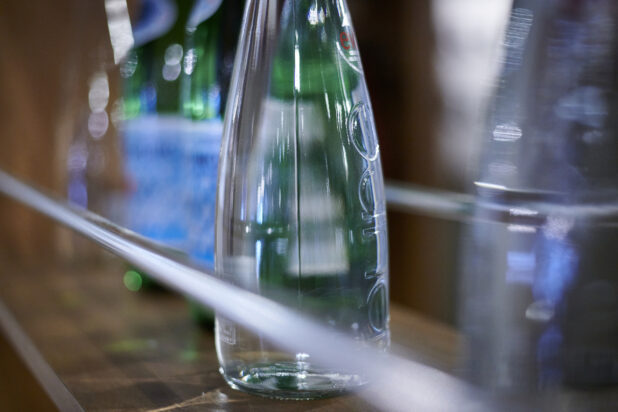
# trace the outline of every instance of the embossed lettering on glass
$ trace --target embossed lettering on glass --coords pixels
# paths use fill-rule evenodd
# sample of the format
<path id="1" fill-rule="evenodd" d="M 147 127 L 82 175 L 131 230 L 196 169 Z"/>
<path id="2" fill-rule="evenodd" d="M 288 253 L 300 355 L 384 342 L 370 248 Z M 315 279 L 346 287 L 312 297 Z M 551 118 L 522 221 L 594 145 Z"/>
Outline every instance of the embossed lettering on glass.
<path id="1" fill-rule="evenodd" d="M 348 9 L 344 0 L 266 0 L 247 3 L 226 115 L 220 164 L 216 231 L 215 264 L 218 275 L 252 291 L 278 300 L 315 318 L 335 331 L 351 334 L 360 342 L 385 348 L 389 345 L 388 317 L 388 265 L 384 187 L 377 138 L 371 106 Z M 358 387 L 367 381 L 367 377 L 313 364 L 310 352 L 287 353 L 225 318 L 217 317 L 216 338 L 219 359 L 224 377 L 233 387 L 268 396 L 303 399 L 327 396 Z"/>

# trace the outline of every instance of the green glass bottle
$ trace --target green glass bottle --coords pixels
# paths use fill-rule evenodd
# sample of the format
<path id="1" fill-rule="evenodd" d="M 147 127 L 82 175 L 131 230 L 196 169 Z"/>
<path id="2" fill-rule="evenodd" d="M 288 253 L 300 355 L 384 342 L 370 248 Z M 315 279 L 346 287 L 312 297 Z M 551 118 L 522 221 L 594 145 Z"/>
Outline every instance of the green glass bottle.
<path id="1" fill-rule="evenodd" d="M 133 32 L 135 45 L 122 65 L 123 89 L 122 119 L 119 128 L 123 143 L 126 173 L 129 191 L 125 202 L 123 224 L 129 228 L 166 248 L 181 251 L 185 245 L 187 225 L 182 185 L 183 142 L 186 126 L 182 114 L 180 94 L 185 26 L 194 0 L 141 0 Z M 132 269 L 125 276 L 125 282 L 143 287 L 156 286 L 148 276 Z M 136 273 L 140 282 L 136 282 Z"/>
<path id="2" fill-rule="evenodd" d="M 182 106 L 185 117 L 195 120 L 210 120 L 221 117 L 221 90 L 218 72 L 221 50 L 220 34 L 221 30 L 222 0 L 197 0 L 187 23 L 185 42 L 185 55 L 182 86 Z"/>
<path id="3" fill-rule="evenodd" d="M 182 77 L 182 86 L 181 98 L 183 114 L 190 123 L 184 154 L 186 171 L 185 175 L 188 219 L 191 223 L 188 229 L 187 249 L 191 258 L 202 264 L 212 267 L 214 258 L 214 206 L 216 191 L 217 167 L 222 127 L 220 79 L 218 73 L 221 51 L 220 33 L 221 29 L 222 0 L 196 0 L 187 22 L 185 40 L 185 56 Z M 189 301 L 190 313 L 195 322 L 209 329 L 214 325 L 214 312 L 194 301 Z"/>

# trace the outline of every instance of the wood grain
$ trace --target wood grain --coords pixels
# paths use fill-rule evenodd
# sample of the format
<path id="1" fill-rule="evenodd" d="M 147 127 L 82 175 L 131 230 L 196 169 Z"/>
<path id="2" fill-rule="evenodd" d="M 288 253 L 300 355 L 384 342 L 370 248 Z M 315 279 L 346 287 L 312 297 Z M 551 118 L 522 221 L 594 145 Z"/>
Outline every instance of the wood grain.
<path id="1" fill-rule="evenodd" d="M 4 262 L 0 271 L 0 297 L 26 334 L 69 391 L 86 411 L 195 411 L 199 410 L 254 411 L 369 411 L 376 410 L 357 396 L 351 395 L 316 401 L 280 401 L 261 398 L 230 389 L 219 374 L 212 333 L 197 326 L 190 319 L 187 304 L 181 297 L 167 292 L 129 292 L 121 282 L 125 267 L 115 259 L 95 267 L 89 264 L 22 268 Z M 452 330 L 395 306 L 392 311 L 392 327 L 396 350 L 446 370 L 453 368 L 458 337 Z"/>

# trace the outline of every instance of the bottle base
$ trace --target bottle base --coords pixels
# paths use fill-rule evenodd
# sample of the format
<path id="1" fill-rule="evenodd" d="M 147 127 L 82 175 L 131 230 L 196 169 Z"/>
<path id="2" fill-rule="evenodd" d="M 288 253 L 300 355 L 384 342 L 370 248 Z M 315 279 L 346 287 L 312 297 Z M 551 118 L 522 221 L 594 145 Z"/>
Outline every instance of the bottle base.
<path id="1" fill-rule="evenodd" d="M 224 378 L 231 387 L 248 393 L 275 399 L 294 400 L 305 400 L 318 399 L 336 396 L 358 389 L 366 383 L 360 376 L 351 374 L 309 369 L 293 362 L 278 362 L 280 363 L 248 365 L 242 369 L 231 371 L 225 371 L 222 367 L 220 371 Z"/>

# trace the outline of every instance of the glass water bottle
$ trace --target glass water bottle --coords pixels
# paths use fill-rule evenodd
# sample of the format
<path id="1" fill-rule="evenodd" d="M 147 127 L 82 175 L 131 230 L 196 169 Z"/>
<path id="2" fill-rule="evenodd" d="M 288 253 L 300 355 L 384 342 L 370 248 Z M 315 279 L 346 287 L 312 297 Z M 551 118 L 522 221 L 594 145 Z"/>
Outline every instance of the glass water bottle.
<path id="1" fill-rule="evenodd" d="M 183 144 L 188 129 L 180 105 L 180 90 L 183 55 L 184 28 L 194 0 L 142 0 L 136 3 L 136 17 L 133 27 L 134 46 L 120 67 L 123 97 L 116 117 L 122 144 L 127 187 L 127 194 L 118 207 L 123 225 L 177 254 L 185 247 L 188 223 L 186 218 L 185 195 L 182 184 L 184 180 L 183 157 Z M 150 277 L 133 268 L 125 273 L 125 284 L 131 290 L 160 287 Z"/>
<path id="2" fill-rule="evenodd" d="M 134 27 L 135 46 L 130 52 L 121 68 L 123 80 L 123 100 L 120 126 L 125 158 L 125 166 L 129 188 L 124 223 L 129 228 L 154 241 L 170 247 L 181 249 L 186 236 L 186 223 L 182 221 L 183 209 L 181 180 L 182 142 L 185 128 L 180 109 L 180 79 L 183 48 L 184 27 L 191 4 L 189 0 L 176 2 L 168 0 L 141 0 L 139 17 Z"/>
<path id="3" fill-rule="evenodd" d="M 606 410 L 592 406 L 596 398 L 583 390 L 616 387 L 618 383 L 618 232 L 616 228 L 618 189 L 618 138 L 615 118 L 618 57 L 618 4 L 609 0 L 595 1 L 583 0 L 544 2 L 516 0 L 505 37 L 503 69 L 489 115 L 477 186 L 476 220 L 471 226 L 466 244 L 462 305 L 462 325 L 469 342 L 468 376 L 479 384 L 495 390 L 518 393 L 561 394 L 553 400 L 559 403 L 542 410 L 558 410 L 569 404 L 569 410 L 578 410 L 576 398 L 581 397 L 591 410 Z"/>
<path id="4" fill-rule="evenodd" d="M 223 105 L 226 98 L 232 69 L 232 64 L 226 64 L 229 59 L 233 62 L 242 13 L 240 0 L 196 0 L 189 16 L 185 34 L 185 51 L 181 85 L 181 97 L 183 113 L 187 123 L 183 162 L 186 211 L 189 224 L 187 230 L 187 252 L 192 259 L 202 265 L 212 268 L 214 264 L 214 235 L 217 174 L 223 124 Z M 214 312 L 210 309 L 192 301 L 190 303 L 192 317 L 200 324 L 211 330 L 214 322 Z"/>
<path id="5" fill-rule="evenodd" d="M 226 113 L 219 170 L 215 251 L 216 274 L 228 281 L 269 298 L 278 299 L 337 331 L 348 333 L 361 342 L 385 349 L 389 343 L 387 236 L 383 177 L 373 116 L 350 14 L 344 0 L 249 0 L 246 7 Z M 370 378 L 314 364 L 310 352 L 287 353 L 270 342 L 223 317 L 216 316 L 216 344 L 222 374 L 231 386 L 250 392 L 278 398 L 308 399 L 336 394 L 362 385 Z"/>

